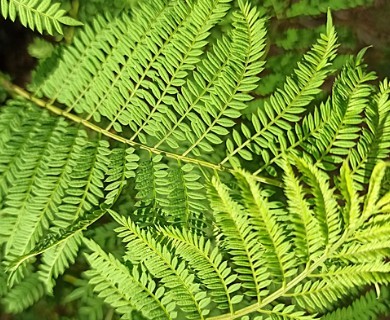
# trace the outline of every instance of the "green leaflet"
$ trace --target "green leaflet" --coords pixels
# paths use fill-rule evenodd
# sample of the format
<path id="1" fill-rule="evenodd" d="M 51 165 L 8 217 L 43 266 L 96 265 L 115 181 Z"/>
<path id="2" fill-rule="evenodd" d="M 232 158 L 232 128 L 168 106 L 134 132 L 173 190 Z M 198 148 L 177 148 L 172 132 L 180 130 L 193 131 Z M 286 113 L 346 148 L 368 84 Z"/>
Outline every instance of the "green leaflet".
<path id="1" fill-rule="evenodd" d="M 60 8 L 61 4 L 57 2 L 52 3 L 52 0 L 35 1 L 37 0 L 1 0 L 0 5 L 1 13 L 4 18 L 8 18 L 14 21 L 18 17 L 22 25 L 31 29 L 36 30 L 40 33 L 46 32 L 52 36 L 56 33 L 63 34 L 63 26 L 79 26 L 83 24 L 66 15 L 66 11 Z"/>

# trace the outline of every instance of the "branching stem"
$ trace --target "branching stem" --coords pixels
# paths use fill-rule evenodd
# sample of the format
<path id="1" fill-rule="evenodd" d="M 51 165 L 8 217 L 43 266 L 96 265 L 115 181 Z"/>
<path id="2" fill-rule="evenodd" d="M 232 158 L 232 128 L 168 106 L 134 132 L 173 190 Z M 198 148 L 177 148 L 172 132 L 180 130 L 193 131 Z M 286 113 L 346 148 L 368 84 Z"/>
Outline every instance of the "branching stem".
<path id="1" fill-rule="evenodd" d="M 8 92 L 12 95 L 24 98 L 40 107 L 44 108 L 51 112 L 81 125 L 114 140 L 131 146 L 137 149 L 145 150 L 157 155 L 162 155 L 172 159 L 189 163 L 220 172 L 223 171 L 233 173 L 235 170 L 222 165 L 215 164 L 205 161 L 188 157 L 154 148 L 125 138 L 117 134 L 102 128 L 97 125 L 74 114 L 64 110 L 54 105 L 34 96 L 24 89 L 12 83 L 2 76 L 0 74 L 0 85 Z M 255 179 L 261 183 L 280 187 L 284 186 L 281 182 L 275 179 L 264 177 L 254 176 Z"/>

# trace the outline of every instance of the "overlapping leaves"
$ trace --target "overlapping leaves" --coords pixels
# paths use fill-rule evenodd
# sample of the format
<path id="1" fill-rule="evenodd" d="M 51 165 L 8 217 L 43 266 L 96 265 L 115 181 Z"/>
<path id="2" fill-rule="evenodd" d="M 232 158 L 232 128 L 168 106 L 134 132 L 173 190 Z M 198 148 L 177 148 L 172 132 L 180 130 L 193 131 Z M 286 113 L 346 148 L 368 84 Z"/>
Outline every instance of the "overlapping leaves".
<path id="1" fill-rule="evenodd" d="M 108 291 L 103 290 L 112 282 L 111 293 L 118 291 L 125 293 L 123 285 L 140 285 L 139 276 L 143 280 L 143 287 L 153 288 L 153 292 L 165 292 L 161 298 L 143 288 L 143 294 L 159 302 L 153 307 L 144 305 L 146 300 L 132 302 L 138 294 L 127 292 L 129 305 L 147 316 L 151 310 L 162 319 L 186 318 L 191 319 L 236 319 L 251 314 L 259 315 L 256 319 L 290 318 L 295 319 L 320 319 L 323 315 L 332 320 L 332 311 L 359 289 L 367 285 L 387 284 L 390 280 L 389 266 L 386 261 L 390 248 L 390 244 L 384 232 L 389 219 L 390 199 L 388 195 L 380 198 L 379 193 L 385 169 L 390 164 L 380 163 L 375 167 L 367 196 L 359 197 L 353 177 L 345 162 L 340 180 L 340 191 L 331 187 L 329 177 L 311 164 L 296 158 L 294 167 L 284 162 L 285 202 L 276 201 L 260 188 L 251 175 L 243 171 L 236 172 L 236 181 L 239 187 L 237 191 L 231 190 L 215 176 L 209 188 L 209 197 L 214 217 L 214 237 L 208 238 L 185 229 L 166 227 L 158 229 L 151 227 L 140 228 L 130 220 L 113 211 L 109 212 L 121 226 L 116 231 L 126 245 L 126 252 L 122 261 L 110 258 L 93 241 L 86 242 L 92 253 L 87 256 L 93 271 L 92 285 L 96 276 L 104 277 L 94 289 L 114 307 L 121 304 L 115 298 L 108 299 Z M 123 282 L 117 275 L 116 268 L 120 268 L 127 280 Z M 104 271 L 108 258 L 113 264 L 109 272 Z M 169 304 L 168 309 L 176 312 L 167 315 L 165 310 Z M 346 197 L 337 202 L 340 192 Z M 131 280 L 133 273 L 142 274 Z"/>
<path id="2" fill-rule="evenodd" d="M 388 283 L 388 232 L 389 196 L 379 197 L 385 164 L 381 163 L 374 169 L 375 162 L 389 156 L 389 82 L 383 81 L 378 90 L 371 83 L 375 76 L 365 70 L 361 54 L 347 63 L 337 77 L 329 99 L 316 103 L 336 53 L 336 34 L 329 14 L 325 32 L 298 65 L 294 72 L 264 105 L 258 104 L 248 120 L 243 117 L 264 66 L 266 23 L 255 8 L 240 0 L 236 7 L 231 0 L 144 1 L 129 14 L 97 16 L 91 24 L 80 30 L 71 46 L 60 49 L 57 54 L 40 66 L 30 87 L 34 95 L 6 83 L 6 89 L 33 102 L 14 100 L 0 110 L 0 217 L 5 224 L 0 233 L 0 242 L 5 249 L 0 269 L 11 271 L 8 289 L 3 292 L 8 311 L 21 311 L 52 289 L 55 281 L 75 259 L 80 244 L 84 243 L 93 253 L 88 254 L 90 283 L 102 298 L 126 318 L 136 309 L 148 318 L 234 319 L 256 313 L 257 319 L 315 319 L 338 307 L 341 300 L 367 284 Z M 122 260 L 103 250 L 94 242 L 83 237 L 82 232 L 115 205 L 124 186 L 129 199 L 133 194 L 136 201 L 119 205 L 122 215 L 110 210 L 127 250 Z M 274 185 L 284 185 L 283 201 L 275 201 L 268 187 L 259 188 L 257 181 L 272 181 L 259 174 L 275 176 L 283 171 L 283 183 L 277 181 Z M 226 18 L 230 10 L 233 23 L 229 31 L 209 41 L 210 31 Z M 223 170 L 235 173 L 236 190 L 225 185 Z M 344 161 L 340 179 L 333 181 L 321 170 L 336 171 Z M 210 177 L 208 168 L 216 173 L 208 188 L 208 203 L 205 198 L 205 185 Z M 33 27 L 29 13 L 20 10 L 21 20 Z M 208 212 L 213 212 L 212 231 L 205 222 Z M 359 195 L 372 177 L 366 198 Z M 18 300 L 25 290 L 31 291 L 24 303 Z M 33 104 L 46 108 L 58 116 L 37 109 Z M 43 253 L 38 269 L 33 259 Z M 38 6 L 48 9 L 48 0 Z M 135 174 L 135 184 L 126 185 Z M 2 0 L 3 15 L 8 1 Z M 233 170 L 242 166 L 249 171 Z"/>
<path id="3" fill-rule="evenodd" d="M 1 135 L 0 174 L 0 215 L 2 222 L 0 242 L 5 247 L 1 258 L 3 266 L 12 267 L 14 271 L 9 279 L 9 297 L 14 296 L 19 287 L 29 287 L 28 283 L 40 281 L 40 285 L 31 286 L 38 292 L 30 295 L 35 298 L 27 301 L 37 300 L 45 292 L 41 288 L 44 284 L 50 292 L 56 280 L 75 259 L 82 239 L 82 229 L 100 217 L 110 205 L 116 201 L 122 188 L 136 167 L 138 157 L 133 154 L 134 149 L 110 149 L 108 142 L 89 138 L 84 130 L 69 125 L 63 118 L 51 116 L 45 111 L 23 101 L 13 101 L 1 108 L 0 127 Z M 28 259 L 43 251 L 41 247 L 45 247 L 38 273 L 33 275 L 35 267 Z M 19 310 L 21 302 L 7 297 L 9 310 Z M 120 166 L 117 159 L 121 160 Z"/>
<path id="4" fill-rule="evenodd" d="M 8 18 L 13 21 L 18 17 L 21 24 L 25 27 L 36 30 L 40 33 L 46 32 L 52 36 L 56 33 L 63 34 L 63 30 L 64 26 L 77 26 L 82 25 L 78 21 L 66 15 L 67 13 L 61 6 L 60 2 L 53 2 L 50 0 L 44 0 L 40 1 L 34 0 L 1 0 L 0 5 L 1 13 L 4 18 Z"/>

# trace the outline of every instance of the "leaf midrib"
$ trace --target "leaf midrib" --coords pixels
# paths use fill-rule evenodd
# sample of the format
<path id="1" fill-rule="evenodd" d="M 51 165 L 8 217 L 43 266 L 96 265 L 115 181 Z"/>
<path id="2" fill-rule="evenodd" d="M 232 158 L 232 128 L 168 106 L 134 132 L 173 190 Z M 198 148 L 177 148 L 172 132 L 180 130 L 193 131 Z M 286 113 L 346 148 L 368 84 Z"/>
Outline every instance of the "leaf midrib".
<path id="1" fill-rule="evenodd" d="M 235 170 L 219 164 L 215 164 L 210 162 L 189 157 L 151 147 L 144 144 L 132 141 L 109 131 L 102 128 L 97 125 L 74 114 L 66 111 L 42 99 L 35 97 L 30 93 L 24 89 L 10 82 L 2 76 L 0 74 L 0 86 L 10 93 L 12 96 L 21 97 L 29 101 L 42 108 L 46 109 L 52 113 L 70 120 L 75 123 L 83 125 L 85 127 L 106 137 L 128 145 L 138 149 L 145 150 L 156 155 L 162 155 L 168 158 L 177 160 L 207 168 L 213 171 L 234 173 Z M 279 187 L 283 187 L 283 183 L 276 179 L 254 175 L 252 174 L 253 178 L 258 182 Z"/>

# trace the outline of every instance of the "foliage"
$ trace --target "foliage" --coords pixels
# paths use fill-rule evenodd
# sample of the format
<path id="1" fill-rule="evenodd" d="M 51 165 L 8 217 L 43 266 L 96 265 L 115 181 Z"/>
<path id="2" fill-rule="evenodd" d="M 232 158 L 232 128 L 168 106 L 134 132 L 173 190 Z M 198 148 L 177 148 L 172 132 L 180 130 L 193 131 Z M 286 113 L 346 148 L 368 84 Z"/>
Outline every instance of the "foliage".
<path id="1" fill-rule="evenodd" d="M 388 222 L 390 212 L 387 162 L 390 152 L 390 82 L 384 79 L 377 87 L 375 73 L 367 71 L 363 59 L 365 50 L 347 60 L 338 73 L 329 96 L 323 86 L 334 72 L 338 43 L 330 12 L 326 27 L 281 86 L 264 101 L 252 100 L 252 94 L 265 82 L 259 77 L 265 66 L 267 20 L 255 6 L 240 0 L 143 1 L 131 10 L 97 15 L 76 31 L 72 44 L 55 47 L 52 55 L 40 62 L 26 91 L 1 76 L 0 87 L 11 95 L 0 107 L 0 233 L 0 288 L 1 302 L 7 312 L 20 313 L 46 295 L 57 295 L 56 286 L 76 286 L 75 291 L 60 301 L 79 304 L 81 318 L 95 305 L 91 318 L 102 319 L 106 310 L 110 315 L 113 310 L 123 319 L 328 319 L 372 317 L 389 314 L 387 301 L 389 274 L 388 258 L 390 245 Z M 227 21 L 232 21 L 231 28 L 220 28 Z M 374 287 L 382 298 L 374 300 Z"/>
<path id="2" fill-rule="evenodd" d="M 387 220 L 385 207 L 389 207 L 389 197 L 377 198 L 385 164 L 378 164 L 372 176 L 367 197 L 359 199 L 348 167 L 344 167 L 340 183 L 341 193 L 348 195 L 350 200 L 342 207 L 337 204 L 335 190 L 329 188 L 329 178 L 315 167 L 297 159 L 296 168 L 301 174 L 297 175 L 289 164 L 285 163 L 284 192 L 287 204 L 267 200 L 251 175 L 242 171 L 237 172 L 236 177 L 240 192 L 233 197 L 231 190 L 214 177 L 209 188 L 209 199 L 215 218 L 215 237 L 210 239 L 173 227 L 160 228 L 157 232 L 154 228 L 141 229 L 130 220 L 112 211 L 109 212 L 120 225 L 116 230 L 125 243 L 127 250 L 123 258 L 125 264 L 102 250 L 95 242 L 85 239 L 86 246 L 93 252 L 86 256 L 92 268 L 90 283 L 94 285 L 97 292 L 121 314 L 127 314 L 131 308 L 139 309 L 147 319 L 173 318 L 204 319 L 234 319 L 257 312 L 259 319 L 270 319 L 274 316 L 295 319 L 319 319 L 318 314 L 326 314 L 338 306 L 339 300 L 345 298 L 358 287 L 363 287 L 368 284 L 387 284 L 390 278 L 389 267 L 385 260 L 388 253 L 387 236 L 382 233 L 388 227 L 376 225 L 370 226 L 370 220 L 378 215 L 385 215 L 380 219 Z M 323 318 L 334 319 L 341 312 L 348 312 L 340 310 Z M 213 317 L 213 310 L 221 311 L 225 315 Z M 367 302 L 363 299 L 354 302 L 355 306 Z M 311 187 L 306 190 L 302 187 L 304 183 Z M 301 310 L 310 310 L 311 317 Z M 312 195 L 314 202 L 307 201 Z M 243 297 L 253 297 L 249 301 Z"/>
<path id="3" fill-rule="evenodd" d="M 323 32 L 322 13 L 325 13 L 329 8 L 333 12 L 341 11 L 346 9 L 355 10 L 363 7 L 368 8 L 374 4 L 374 0 L 347 0 L 343 1 L 337 0 L 305 0 L 289 1 L 279 0 L 265 1 L 252 0 L 252 3 L 267 11 L 267 14 L 273 18 L 270 24 L 269 37 L 274 40 L 270 43 L 269 51 L 271 53 L 267 61 L 266 69 L 271 71 L 264 76 L 264 83 L 255 90 L 260 99 L 266 98 L 276 89 L 282 85 L 285 78 L 293 71 L 293 67 L 299 60 L 303 52 L 305 52 L 316 38 L 319 32 Z M 348 58 L 348 54 L 355 54 L 360 45 L 356 35 L 356 31 L 350 26 L 345 26 L 342 21 L 338 21 L 337 28 L 341 46 L 340 50 L 342 53 L 337 56 L 334 63 L 338 67 L 342 66 Z"/>
<path id="4" fill-rule="evenodd" d="M 56 32 L 63 35 L 63 26 L 76 26 L 81 24 L 74 19 L 66 15 L 66 11 L 61 8 L 61 3 L 48 0 L 39 1 L 33 0 L 1 0 L 1 13 L 4 18 L 9 18 L 14 22 L 17 16 L 21 24 L 24 26 L 41 33 L 45 30 L 47 33 L 52 35 Z"/>

